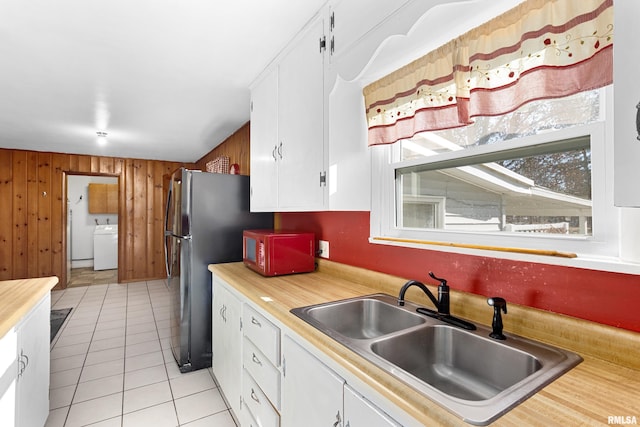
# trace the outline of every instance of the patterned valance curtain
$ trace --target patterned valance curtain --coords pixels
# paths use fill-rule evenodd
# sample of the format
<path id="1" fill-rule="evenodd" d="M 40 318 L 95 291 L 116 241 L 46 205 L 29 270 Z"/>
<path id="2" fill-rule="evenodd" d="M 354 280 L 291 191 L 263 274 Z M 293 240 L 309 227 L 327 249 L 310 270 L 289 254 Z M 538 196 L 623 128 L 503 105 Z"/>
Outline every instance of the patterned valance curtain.
<path id="1" fill-rule="evenodd" d="M 528 0 L 513 9 L 478 27 L 364 88 L 368 125 L 368 145 L 393 143 L 422 131 L 452 128 L 471 124 L 474 117 L 506 114 L 533 100 L 561 97 L 611 84 L 613 79 L 613 0 Z"/>

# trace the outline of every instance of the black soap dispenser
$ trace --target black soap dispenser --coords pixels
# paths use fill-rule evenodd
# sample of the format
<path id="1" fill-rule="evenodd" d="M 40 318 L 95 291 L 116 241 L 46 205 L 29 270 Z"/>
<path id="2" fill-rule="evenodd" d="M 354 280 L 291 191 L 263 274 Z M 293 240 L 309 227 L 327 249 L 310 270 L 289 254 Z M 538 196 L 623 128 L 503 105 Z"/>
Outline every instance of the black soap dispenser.
<path id="1" fill-rule="evenodd" d="M 487 300 L 488 305 L 494 307 L 494 314 L 492 324 L 492 332 L 489 336 L 492 338 L 500 340 L 506 340 L 506 336 L 502 333 L 503 327 L 502 315 L 501 310 L 507 315 L 507 309 L 506 300 L 500 297 L 492 297 Z"/>

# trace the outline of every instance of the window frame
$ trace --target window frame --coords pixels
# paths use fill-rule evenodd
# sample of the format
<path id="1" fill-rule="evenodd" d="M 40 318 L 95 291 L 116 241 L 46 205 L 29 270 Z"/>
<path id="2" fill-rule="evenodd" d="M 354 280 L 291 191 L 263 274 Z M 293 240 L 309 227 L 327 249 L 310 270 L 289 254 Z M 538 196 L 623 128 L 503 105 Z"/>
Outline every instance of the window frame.
<path id="1" fill-rule="evenodd" d="M 621 222 L 621 209 L 614 206 L 613 191 L 613 87 L 609 86 L 600 90 L 601 119 L 597 122 L 538 134 L 488 145 L 467 148 L 459 151 L 443 153 L 432 157 L 400 161 L 400 143 L 370 147 L 372 167 L 370 243 L 410 247 L 483 256 L 555 264 L 615 271 L 638 271 L 638 264 L 623 263 L 620 258 Z M 395 176 L 396 169 L 424 164 L 447 163 L 462 157 L 480 157 L 507 150 L 524 149 L 528 146 L 552 144 L 559 140 L 581 137 L 589 134 L 591 139 L 592 173 L 593 232 L 592 236 L 558 235 L 519 235 L 515 233 L 448 230 L 429 230 L 401 229 L 396 226 L 397 207 L 395 202 L 397 187 Z M 478 249 L 477 246 L 508 248 L 521 248 L 527 250 L 552 250 L 577 254 L 576 258 L 554 257 L 499 250 Z"/>

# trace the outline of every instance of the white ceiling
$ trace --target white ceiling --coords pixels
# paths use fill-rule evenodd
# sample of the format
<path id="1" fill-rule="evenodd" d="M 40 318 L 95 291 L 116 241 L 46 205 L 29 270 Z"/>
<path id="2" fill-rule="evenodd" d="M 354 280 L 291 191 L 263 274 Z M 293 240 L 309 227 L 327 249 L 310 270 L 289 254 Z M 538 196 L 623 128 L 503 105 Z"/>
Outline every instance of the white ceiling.
<path id="1" fill-rule="evenodd" d="M 0 0 L 0 147 L 45 151 L 192 162 L 198 160 L 249 120 L 249 85 L 294 34 L 299 30 L 327 0 Z M 107 144 L 97 144 L 96 131 L 107 131 Z"/>

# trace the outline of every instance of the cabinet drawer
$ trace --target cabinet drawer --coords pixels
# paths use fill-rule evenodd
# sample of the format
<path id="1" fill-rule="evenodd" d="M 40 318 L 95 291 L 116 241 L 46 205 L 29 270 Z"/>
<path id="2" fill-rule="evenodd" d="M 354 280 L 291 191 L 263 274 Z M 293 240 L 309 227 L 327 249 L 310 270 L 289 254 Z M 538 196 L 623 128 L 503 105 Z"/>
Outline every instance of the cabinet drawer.
<path id="1" fill-rule="evenodd" d="M 243 402 L 240 415 L 239 417 L 240 419 L 240 425 L 243 427 L 260 427 L 256 420 L 254 418 L 249 409 L 247 405 Z"/>
<path id="2" fill-rule="evenodd" d="M 249 338 L 252 342 L 267 358 L 276 367 L 280 366 L 280 329 L 261 315 L 249 305 L 245 305 L 245 310 L 243 310 L 243 325 L 244 335 Z"/>
<path id="3" fill-rule="evenodd" d="M 253 417 L 259 426 L 264 427 L 278 427 L 280 424 L 280 416 L 271 404 L 265 395 L 248 372 L 245 369 L 243 373 L 242 396 L 243 402 L 245 403 Z"/>
<path id="4" fill-rule="evenodd" d="M 275 407 L 278 409 L 280 408 L 280 372 L 257 348 L 246 336 L 243 344 L 243 366 L 250 374 Z"/>

